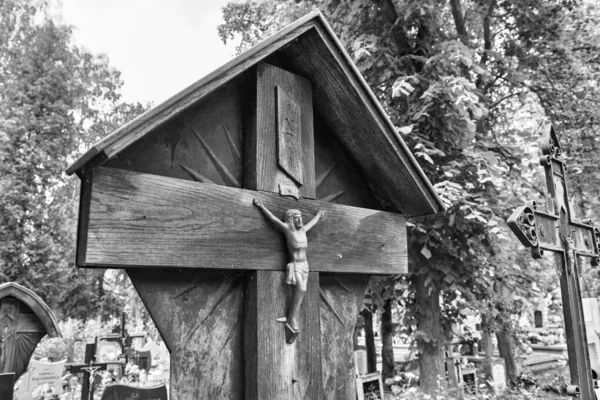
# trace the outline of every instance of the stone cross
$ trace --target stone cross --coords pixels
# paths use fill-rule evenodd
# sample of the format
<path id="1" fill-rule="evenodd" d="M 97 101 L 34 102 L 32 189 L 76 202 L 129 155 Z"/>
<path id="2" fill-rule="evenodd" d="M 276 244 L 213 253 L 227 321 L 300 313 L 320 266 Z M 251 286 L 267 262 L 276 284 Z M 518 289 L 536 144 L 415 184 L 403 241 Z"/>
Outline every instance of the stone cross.
<path id="1" fill-rule="evenodd" d="M 568 199 L 567 168 L 562 156 L 562 151 L 553 127 L 542 138 L 542 155 L 539 163 L 544 167 L 550 201 L 543 205 L 534 203 L 517 208 L 508 219 L 508 225 L 524 246 L 530 247 L 534 258 L 541 258 L 545 251 L 553 253 L 560 279 L 566 337 L 567 341 L 569 363 L 572 385 L 567 389 L 572 396 L 580 391 L 582 400 L 596 400 L 587 345 L 585 323 L 581 299 L 579 278 L 581 256 L 590 257 L 593 267 L 599 264 L 599 251 L 600 232 L 591 221 L 575 221 Z"/>

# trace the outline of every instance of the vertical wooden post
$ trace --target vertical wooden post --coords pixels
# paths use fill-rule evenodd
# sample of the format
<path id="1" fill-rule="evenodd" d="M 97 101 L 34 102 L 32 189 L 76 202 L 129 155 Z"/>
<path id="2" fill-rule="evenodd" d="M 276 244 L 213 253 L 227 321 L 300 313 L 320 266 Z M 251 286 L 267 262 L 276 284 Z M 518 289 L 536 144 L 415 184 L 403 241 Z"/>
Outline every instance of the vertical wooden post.
<path id="1" fill-rule="evenodd" d="M 300 334 L 293 344 L 286 343 L 284 324 L 277 322 L 277 318 L 286 317 L 291 289 L 285 286 L 284 265 L 280 265 L 282 272 L 258 271 L 249 274 L 245 286 L 245 320 L 244 339 L 246 398 L 250 400 L 307 399 L 323 399 L 323 389 L 321 367 L 321 334 L 319 314 L 319 273 L 309 273 L 307 292 L 301 307 Z M 306 79 L 274 66 L 262 63 L 256 66 L 256 80 L 249 89 L 250 102 L 246 106 L 246 118 L 244 188 L 282 193 L 282 187 L 292 188 L 300 197 L 315 198 L 314 145 L 313 117 L 311 84 Z M 272 210 L 280 219 L 286 210 Z M 282 236 L 281 252 L 287 252 Z"/>
<path id="2" fill-rule="evenodd" d="M 276 319 L 285 315 L 290 301 L 289 290 L 286 286 L 284 272 L 258 271 L 248 274 L 245 286 L 245 326 L 244 347 L 246 378 L 246 400 L 281 399 L 323 399 L 321 376 L 321 335 L 319 313 L 319 273 L 310 273 L 307 291 L 300 313 L 300 334 L 293 344 L 286 343 L 284 324 L 277 322 Z"/>

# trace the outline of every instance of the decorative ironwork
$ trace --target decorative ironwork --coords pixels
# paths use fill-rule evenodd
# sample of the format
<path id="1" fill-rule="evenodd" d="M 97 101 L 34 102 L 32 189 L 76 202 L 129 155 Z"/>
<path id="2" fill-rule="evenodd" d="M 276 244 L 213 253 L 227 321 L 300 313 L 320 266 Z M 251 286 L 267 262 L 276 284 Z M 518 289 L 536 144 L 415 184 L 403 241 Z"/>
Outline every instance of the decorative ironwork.
<path id="1" fill-rule="evenodd" d="M 543 136 L 540 163 L 545 169 L 546 183 L 550 200 L 543 211 L 535 203 L 517 208 L 507 221 L 510 228 L 524 246 L 531 248 L 533 258 L 541 258 L 546 251 L 556 254 L 555 260 L 560 279 L 572 385 L 568 391 L 573 395 L 580 395 L 583 400 L 596 400 L 589 358 L 579 284 L 579 260 L 582 256 L 589 257 L 593 266 L 599 265 L 600 232 L 591 221 L 575 221 L 568 200 L 567 167 L 562 157 L 562 148 L 553 127 Z"/>

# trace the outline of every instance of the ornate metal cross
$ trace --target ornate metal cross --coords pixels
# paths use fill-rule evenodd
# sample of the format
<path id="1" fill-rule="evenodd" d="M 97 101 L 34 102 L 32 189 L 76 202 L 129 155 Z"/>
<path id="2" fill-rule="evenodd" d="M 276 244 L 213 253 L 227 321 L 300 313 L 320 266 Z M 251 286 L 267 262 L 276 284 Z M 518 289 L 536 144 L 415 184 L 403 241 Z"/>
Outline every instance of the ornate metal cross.
<path id="1" fill-rule="evenodd" d="M 545 251 L 552 252 L 560 275 L 561 291 L 571 379 L 572 386 L 568 388 L 569 395 L 580 395 L 581 399 L 590 400 L 596 399 L 589 358 L 579 282 L 580 256 L 590 257 L 593 266 L 597 266 L 599 262 L 600 232 L 591 221 L 575 221 L 568 199 L 567 178 L 567 166 L 561 158 L 561 148 L 553 127 L 550 132 L 544 135 L 542 148 L 543 154 L 539 163 L 544 167 L 549 195 L 552 201 L 544 206 L 535 203 L 517 208 L 506 222 L 524 246 L 532 248 L 533 258 L 541 258 Z"/>

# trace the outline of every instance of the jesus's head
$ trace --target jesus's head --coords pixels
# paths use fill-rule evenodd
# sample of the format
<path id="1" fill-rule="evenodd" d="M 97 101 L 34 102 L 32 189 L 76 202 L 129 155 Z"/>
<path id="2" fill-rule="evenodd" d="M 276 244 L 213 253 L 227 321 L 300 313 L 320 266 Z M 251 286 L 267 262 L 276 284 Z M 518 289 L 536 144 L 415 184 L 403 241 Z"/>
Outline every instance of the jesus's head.
<path id="1" fill-rule="evenodd" d="M 291 225 L 297 229 L 298 229 L 302 228 L 303 224 L 301 212 L 299 210 L 291 209 L 286 212 L 286 219 L 289 223 L 293 224 Z"/>

